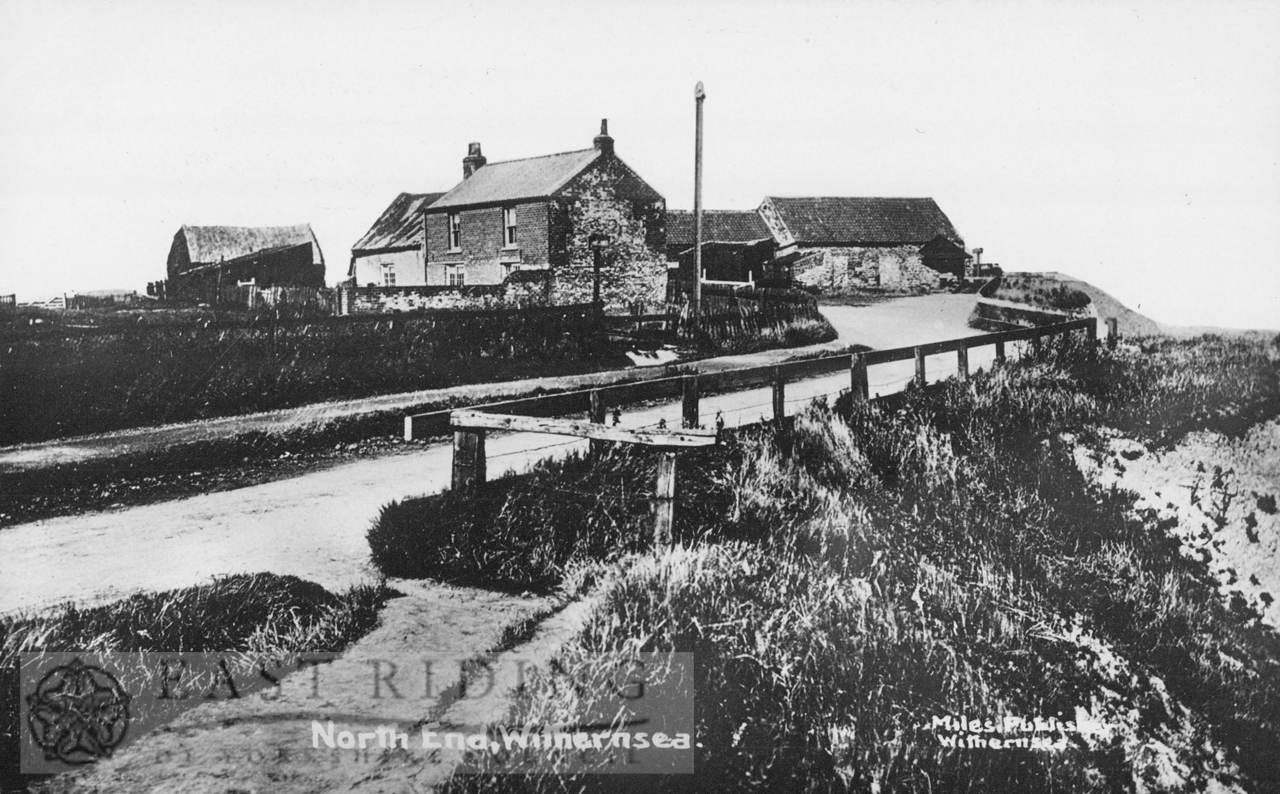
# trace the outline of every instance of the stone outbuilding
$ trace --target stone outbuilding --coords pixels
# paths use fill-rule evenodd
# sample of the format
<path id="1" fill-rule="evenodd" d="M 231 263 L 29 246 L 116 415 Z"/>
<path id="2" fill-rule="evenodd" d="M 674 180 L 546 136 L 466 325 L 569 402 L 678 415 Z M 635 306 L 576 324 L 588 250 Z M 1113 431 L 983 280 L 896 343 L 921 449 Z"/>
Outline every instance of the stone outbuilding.
<path id="1" fill-rule="evenodd" d="M 353 247 L 348 277 L 352 286 L 364 287 L 426 286 L 425 237 L 423 209 L 444 195 L 443 191 L 423 194 L 401 193 Z"/>
<path id="2" fill-rule="evenodd" d="M 801 256 L 792 269 L 796 283 L 833 292 L 870 287 L 900 290 L 937 288 L 945 275 L 963 277 L 966 258 L 963 240 L 933 198 L 816 197 L 806 198 L 766 197 L 757 211 L 777 242 L 782 255 L 794 253 Z"/>
<path id="3" fill-rule="evenodd" d="M 425 277 L 428 286 L 518 285 L 524 294 L 552 304 L 589 303 L 597 293 L 607 309 L 619 310 L 636 302 L 657 303 L 665 299 L 667 243 L 665 199 L 615 154 L 614 141 L 603 122 L 591 148 L 517 160 L 489 163 L 477 143 L 472 143 L 463 162 L 463 181 L 424 209 Z"/>

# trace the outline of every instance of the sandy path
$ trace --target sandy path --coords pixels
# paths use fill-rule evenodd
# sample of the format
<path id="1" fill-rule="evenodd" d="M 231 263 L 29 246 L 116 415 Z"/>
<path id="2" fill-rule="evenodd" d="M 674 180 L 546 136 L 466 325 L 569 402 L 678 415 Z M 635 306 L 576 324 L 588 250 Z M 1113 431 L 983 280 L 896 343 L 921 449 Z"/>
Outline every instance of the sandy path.
<path id="1" fill-rule="evenodd" d="M 371 578 L 365 532 L 382 505 L 392 500 L 438 492 L 449 485 L 451 448 L 442 443 L 417 453 L 362 460 L 287 480 L 111 512 L 59 518 L 11 527 L 0 532 L 0 613 L 46 607 L 68 600 L 97 604 L 132 593 L 183 587 L 208 581 L 212 576 L 263 571 L 296 575 L 334 589 Z M 879 347 L 907 345 L 976 334 L 966 323 L 973 296 L 936 295 L 863 307 L 827 307 L 823 309 L 840 333 L 840 340 L 815 348 L 835 349 L 857 342 Z M 495 436 L 489 443 L 490 476 L 527 469 L 538 460 L 584 448 L 587 443 L 543 435 L 511 434 Z M 701 414 L 708 423 L 719 409 L 729 427 L 756 421 L 771 412 L 769 391 L 759 389 L 704 399 Z M 788 413 L 796 413 L 815 396 L 834 395 L 849 385 L 844 374 L 788 385 Z M 911 361 L 872 367 L 868 375 L 874 394 L 900 391 L 913 374 Z M 623 413 L 622 425 L 636 427 L 667 420 L 669 426 L 679 425 L 678 403 Z M 758 354 L 700 363 L 705 370 L 765 363 L 770 355 Z M 954 373 L 955 355 L 929 357 L 930 381 Z M 990 347 L 971 351 L 971 368 L 988 365 L 993 355 Z M 797 351 L 770 351 L 780 359 Z"/>

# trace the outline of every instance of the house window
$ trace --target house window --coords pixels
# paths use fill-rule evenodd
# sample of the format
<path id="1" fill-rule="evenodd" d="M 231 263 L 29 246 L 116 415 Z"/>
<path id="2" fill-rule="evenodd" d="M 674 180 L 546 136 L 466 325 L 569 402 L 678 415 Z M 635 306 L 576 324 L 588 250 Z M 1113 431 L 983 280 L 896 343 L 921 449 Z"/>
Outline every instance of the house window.
<path id="1" fill-rule="evenodd" d="M 447 216 L 449 248 L 450 251 L 457 251 L 461 250 L 460 220 L 460 214 L 452 213 Z"/>
<path id="2" fill-rule="evenodd" d="M 513 248 L 517 246 L 517 227 L 516 208 L 513 207 L 503 208 L 504 234 L 504 243 L 506 247 Z"/>
<path id="3" fill-rule="evenodd" d="M 384 287 L 393 287 L 396 285 L 394 264 L 384 263 L 382 266 L 382 281 Z"/>
<path id="4" fill-rule="evenodd" d="M 446 277 L 448 286 L 454 286 L 458 287 L 465 286 L 465 269 L 463 265 L 451 265 L 446 267 Z"/>

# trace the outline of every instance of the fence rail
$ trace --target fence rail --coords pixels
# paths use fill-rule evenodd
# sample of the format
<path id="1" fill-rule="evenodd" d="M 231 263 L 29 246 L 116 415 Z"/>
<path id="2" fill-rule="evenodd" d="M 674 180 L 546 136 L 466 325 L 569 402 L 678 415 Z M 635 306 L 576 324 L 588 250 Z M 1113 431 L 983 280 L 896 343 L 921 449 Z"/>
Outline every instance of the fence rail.
<path id="1" fill-rule="evenodd" d="M 918 379 L 923 380 L 926 356 L 952 352 L 957 354 L 957 372 L 967 377 L 968 349 L 995 345 L 997 360 L 1003 360 L 1005 343 L 1030 340 L 1035 344 L 1044 337 L 1084 330 L 1090 340 L 1097 337 L 1097 319 L 1087 318 L 1052 325 L 998 332 L 914 346 L 846 354 L 733 370 L 658 378 L 587 389 L 567 391 L 473 406 L 469 410 L 498 414 L 546 417 L 576 414 L 653 400 L 683 398 L 688 401 L 689 378 L 696 378 L 696 393 L 704 395 L 772 385 L 777 393 L 783 384 L 844 371 L 851 372 L 851 387 L 866 396 L 866 367 L 879 364 L 915 360 Z M 406 441 L 450 433 L 450 416 L 454 409 L 405 416 Z"/>

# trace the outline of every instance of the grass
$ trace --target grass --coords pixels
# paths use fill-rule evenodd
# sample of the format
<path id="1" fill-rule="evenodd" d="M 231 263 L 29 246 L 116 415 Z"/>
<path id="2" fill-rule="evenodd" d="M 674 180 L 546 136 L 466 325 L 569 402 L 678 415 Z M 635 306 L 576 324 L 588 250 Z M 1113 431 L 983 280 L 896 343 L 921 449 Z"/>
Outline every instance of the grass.
<path id="1" fill-rule="evenodd" d="M 248 321 L 238 326 L 206 327 L 179 323 L 121 328 L 89 334 L 5 332 L 0 349 L 0 445 L 159 423 L 266 410 L 323 401 L 539 375 L 563 374 L 629 365 L 627 358 L 604 341 L 588 311 L 540 312 L 530 313 L 389 316 L 378 318 L 333 318 L 284 322 Z"/>
<path id="2" fill-rule="evenodd" d="M 1086 309 L 1092 301 L 1086 293 L 1059 283 L 1055 279 L 1031 274 L 1004 275 L 992 298 L 1030 304 L 1037 306 L 1065 311 L 1076 311 Z"/>
<path id="3" fill-rule="evenodd" d="M 17 692 L 20 654 L 77 651 L 87 653 L 126 652 L 201 652 L 242 653 L 260 658 L 289 658 L 292 654 L 339 652 L 377 626 L 379 608 L 396 593 L 383 583 L 357 586 L 338 594 L 296 577 L 264 573 L 223 577 L 210 584 L 159 593 L 139 594 L 105 606 L 83 608 L 70 604 L 40 614 L 9 616 L 0 621 L 0 686 L 9 692 Z M 20 728 L 17 697 L 0 698 L 0 758 L 17 759 Z M 12 779 L 0 772 L 0 790 L 25 790 L 14 763 Z"/>
<path id="4" fill-rule="evenodd" d="M 929 392 L 912 391 L 893 406 L 820 405 L 788 424 L 744 433 L 690 467 L 678 498 L 689 513 L 677 526 L 678 548 L 654 552 L 622 578 L 565 656 L 572 676 L 584 680 L 635 651 L 678 650 L 697 654 L 698 774 L 665 781 L 670 790 L 1091 791 L 1154 790 L 1176 778 L 1191 790 L 1238 780 L 1245 789 L 1274 787 L 1280 773 L 1280 640 L 1247 609 L 1224 607 L 1203 564 L 1181 556 L 1175 540 L 1127 513 L 1132 496 L 1091 492 L 1060 435 L 1108 424 L 1125 428 L 1154 443 L 1187 432 L 1184 409 L 1197 406 L 1274 406 L 1276 341 L 1161 341 L 1145 355 L 1089 349 L 1073 342 L 1048 346 L 1044 355 Z M 645 544 L 649 520 L 641 511 L 606 504 L 618 494 L 606 482 L 620 468 L 647 482 L 649 461 L 612 452 L 601 460 L 566 463 L 504 486 L 504 505 L 550 488 L 597 492 L 596 501 L 558 535 L 554 520 L 514 510 L 498 528 L 463 500 L 435 505 L 429 545 L 444 544 L 434 570 L 482 573 L 469 559 L 539 531 L 539 542 L 509 548 L 499 569 L 550 582 L 574 560 L 604 559 Z M 1070 715 L 1086 707 L 1115 732 L 1086 739 L 1075 735 L 1060 752 L 948 750 L 925 725 L 932 716 Z M 576 790 L 600 787 L 597 779 L 481 777 L 455 778 L 453 790 Z M 590 692 L 528 691 L 511 720 L 536 723 L 582 707 Z M 834 728 L 852 729 L 840 743 L 831 738 Z M 1230 421 L 1210 411 L 1200 424 Z M 607 533 L 597 546 L 584 531 Z"/>

